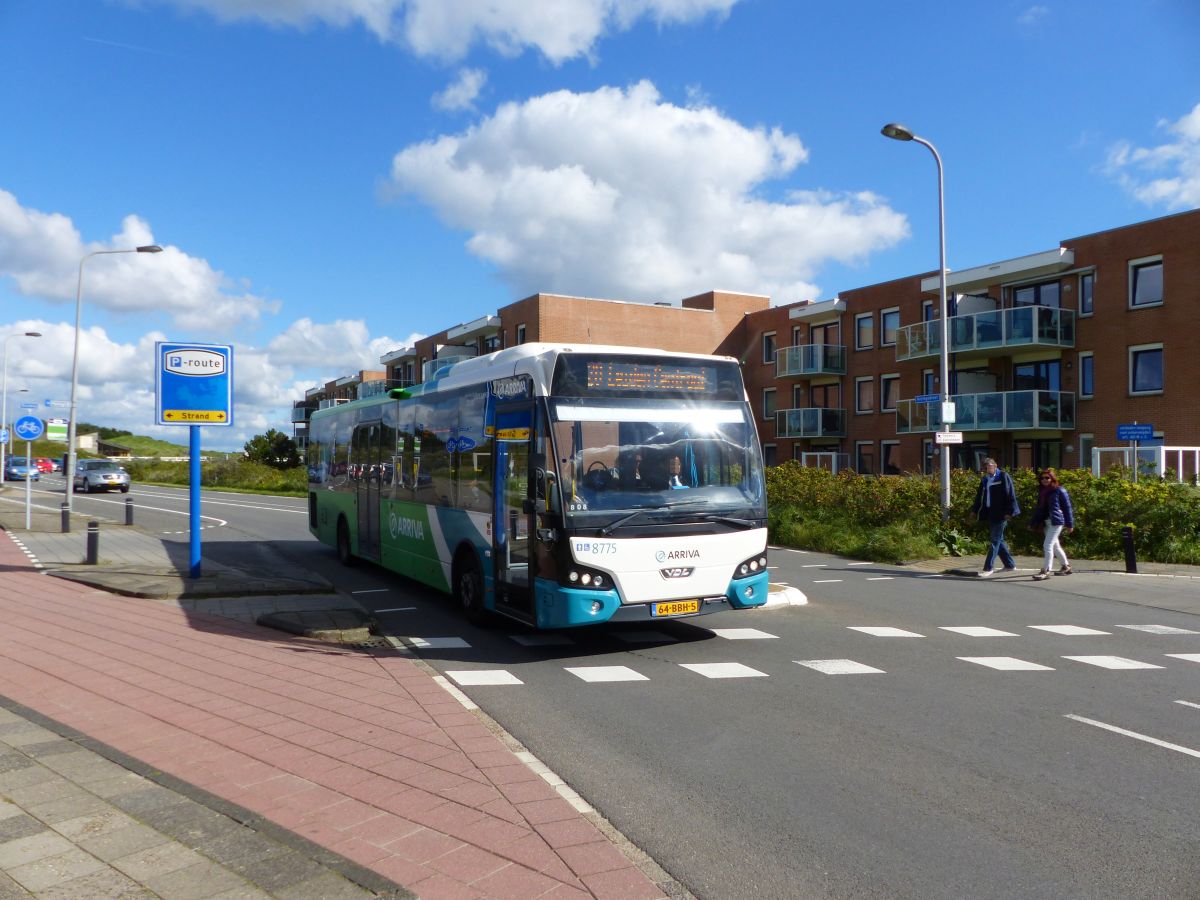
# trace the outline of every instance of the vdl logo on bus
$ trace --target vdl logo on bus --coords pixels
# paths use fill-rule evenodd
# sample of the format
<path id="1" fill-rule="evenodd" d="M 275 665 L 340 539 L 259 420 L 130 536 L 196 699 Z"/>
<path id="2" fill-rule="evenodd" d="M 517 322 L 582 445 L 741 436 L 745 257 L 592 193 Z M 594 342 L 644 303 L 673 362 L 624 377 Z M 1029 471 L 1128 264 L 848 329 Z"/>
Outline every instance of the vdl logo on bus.
<path id="1" fill-rule="evenodd" d="M 165 370 L 175 374 L 187 376 L 211 376 L 224 374 L 226 370 L 226 358 L 224 354 L 214 351 L 202 349 L 189 349 L 167 353 Z"/>

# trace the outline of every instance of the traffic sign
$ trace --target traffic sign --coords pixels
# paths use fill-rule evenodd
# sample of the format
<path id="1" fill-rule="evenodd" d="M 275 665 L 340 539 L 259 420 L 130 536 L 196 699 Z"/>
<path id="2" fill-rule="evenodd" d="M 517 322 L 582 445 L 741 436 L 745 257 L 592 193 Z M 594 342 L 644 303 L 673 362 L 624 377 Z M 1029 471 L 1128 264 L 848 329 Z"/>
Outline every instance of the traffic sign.
<path id="1" fill-rule="evenodd" d="M 953 444 L 963 444 L 963 432 L 958 432 L 951 431 L 947 432 L 935 432 L 935 443 L 940 445 Z"/>
<path id="2" fill-rule="evenodd" d="M 14 423 L 13 429 L 16 437 L 20 440 L 31 441 L 36 440 L 42 436 L 44 430 L 44 426 L 41 420 L 34 416 L 23 416 Z"/>
<path id="3" fill-rule="evenodd" d="M 1135 423 L 1131 424 L 1121 424 L 1117 426 L 1117 440 L 1122 441 L 1147 441 L 1153 439 L 1153 425 L 1149 424 L 1144 424 Z"/>
<path id="4" fill-rule="evenodd" d="M 9 444 L 9 430 L 6 428 L 0 428 L 0 444 Z"/>
<path id="5" fill-rule="evenodd" d="M 22 402 L 19 406 L 23 409 L 38 409 L 38 404 L 34 402 L 30 402 Z"/>
<path id="6" fill-rule="evenodd" d="M 939 401 L 941 396 L 940 394 L 923 394 L 915 397 L 913 402 L 920 403 L 933 403 Z"/>
<path id="7" fill-rule="evenodd" d="M 233 421 L 232 395 L 233 391 L 233 350 L 229 345 L 156 342 L 156 422 L 160 425 L 206 425 L 231 426 Z"/>
<path id="8" fill-rule="evenodd" d="M 46 399 L 43 401 L 45 408 L 67 408 L 71 405 L 69 400 Z"/>

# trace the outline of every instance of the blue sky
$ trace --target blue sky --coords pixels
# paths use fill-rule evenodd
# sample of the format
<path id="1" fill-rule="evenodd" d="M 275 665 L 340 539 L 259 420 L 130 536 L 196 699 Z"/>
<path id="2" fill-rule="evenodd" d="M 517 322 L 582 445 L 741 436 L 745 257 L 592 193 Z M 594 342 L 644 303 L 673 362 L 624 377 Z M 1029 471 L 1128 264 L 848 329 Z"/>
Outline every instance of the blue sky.
<path id="1" fill-rule="evenodd" d="M 0 7 L 0 335 L 35 329 L 43 338 L 8 340 L 9 419 L 20 400 L 68 396 L 78 263 L 84 253 L 156 242 L 166 253 L 96 256 L 85 264 L 80 419 L 187 442 L 185 430 L 154 427 L 153 343 L 166 338 L 236 345 L 235 428 L 206 428 L 204 446 L 233 449 L 270 427 L 288 429 L 290 402 L 311 385 L 376 364 L 380 354 L 538 291 L 667 302 L 714 288 L 763 293 L 783 304 L 930 270 L 937 265 L 936 170 L 926 149 L 881 138 L 880 126 L 898 120 L 936 144 L 945 161 L 948 264 L 960 269 L 1043 250 L 1071 237 L 1200 206 L 1200 8 L 1193 0 L 907 3 L 879 0 L 834 4 L 773 0 L 102 0 L 9 0 Z"/>

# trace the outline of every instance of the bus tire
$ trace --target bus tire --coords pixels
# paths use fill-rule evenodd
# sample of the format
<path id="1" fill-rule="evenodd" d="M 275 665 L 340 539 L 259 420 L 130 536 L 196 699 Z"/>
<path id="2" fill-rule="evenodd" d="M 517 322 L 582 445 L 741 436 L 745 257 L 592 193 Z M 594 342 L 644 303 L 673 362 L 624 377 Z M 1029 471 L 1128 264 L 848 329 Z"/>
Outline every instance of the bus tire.
<path id="1" fill-rule="evenodd" d="M 479 624 L 486 618 L 486 612 L 483 604 L 484 588 L 482 572 L 474 552 L 464 552 L 459 554 L 454 566 L 454 596 L 464 616 L 473 624 Z"/>
<path id="2" fill-rule="evenodd" d="M 337 538 L 336 545 L 338 558 L 342 565 L 349 567 L 354 566 L 356 561 L 352 551 L 349 530 L 345 517 L 339 516 L 337 527 Z"/>

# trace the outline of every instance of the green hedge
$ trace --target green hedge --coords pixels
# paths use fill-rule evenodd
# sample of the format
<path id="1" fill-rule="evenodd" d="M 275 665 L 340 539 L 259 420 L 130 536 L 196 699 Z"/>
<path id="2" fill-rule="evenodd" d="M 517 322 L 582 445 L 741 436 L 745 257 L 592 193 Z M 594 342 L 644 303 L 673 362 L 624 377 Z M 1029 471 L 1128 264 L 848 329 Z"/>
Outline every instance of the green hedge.
<path id="1" fill-rule="evenodd" d="M 201 482 L 203 487 L 215 487 L 256 492 L 287 494 L 301 496 L 307 492 L 307 471 L 304 466 L 281 470 L 243 458 L 234 457 L 201 463 Z M 132 460 L 121 463 L 135 482 L 185 485 L 190 483 L 189 463 L 152 460 Z"/>
<path id="2" fill-rule="evenodd" d="M 864 476 L 844 471 L 836 475 L 790 461 L 766 471 L 772 539 L 779 543 L 883 561 L 897 561 L 935 555 L 939 552 L 982 553 L 987 533 L 970 513 L 980 475 L 959 469 L 951 473 L 951 516 L 947 526 L 942 526 L 939 476 Z M 1132 525 L 1139 560 L 1200 564 L 1200 489 L 1158 480 L 1129 481 L 1119 469 L 1095 479 L 1087 470 L 1061 470 L 1058 476 L 1071 497 L 1076 517 L 1076 532 L 1065 539 L 1070 554 L 1083 558 L 1122 559 L 1121 528 Z M 1033 470 L 1011 472 L 1023 514 L 1008 530 L 1008 540 L 1015 554 L 1041 555 L 1041 535 L 1025 527 L 1034 509 L 1037 487 Z"/>

